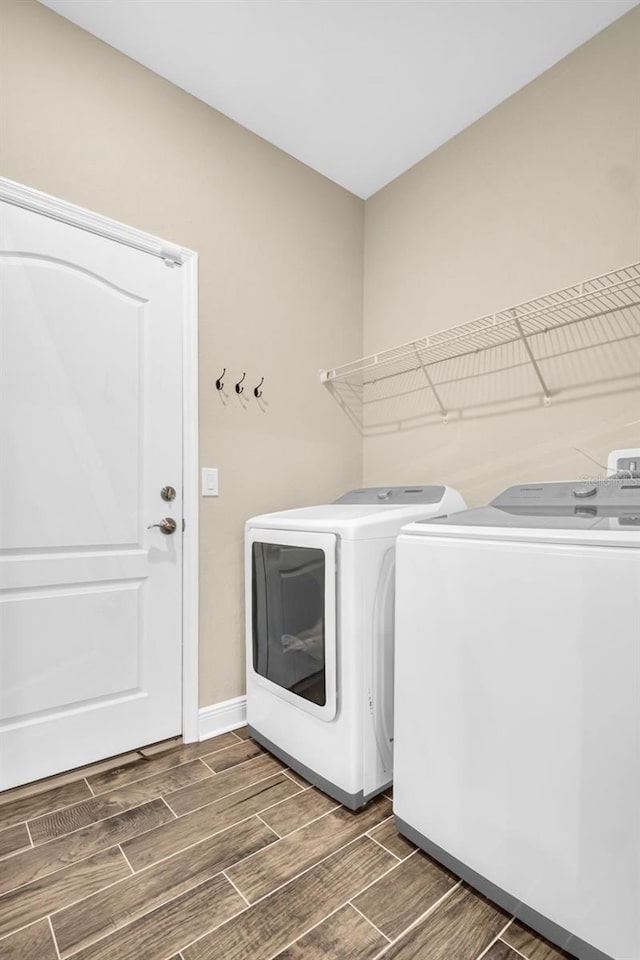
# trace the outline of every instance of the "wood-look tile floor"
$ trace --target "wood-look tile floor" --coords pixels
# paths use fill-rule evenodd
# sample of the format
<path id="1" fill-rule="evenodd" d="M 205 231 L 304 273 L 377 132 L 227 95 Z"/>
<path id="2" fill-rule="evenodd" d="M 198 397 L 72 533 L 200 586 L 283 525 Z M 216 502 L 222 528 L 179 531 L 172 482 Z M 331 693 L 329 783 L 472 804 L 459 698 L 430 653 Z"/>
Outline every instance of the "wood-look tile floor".
<path id="1" fill-rule="evenodd" d="M 326 960 L 558 960 L 566 956 L 506 915 L 395 832 L 389 796 L 380 797 L 356 814 L 311 787 L 254 743 L 243 729 L 196 744 L 168 743 L 0 794 L 0 960 Z"/>

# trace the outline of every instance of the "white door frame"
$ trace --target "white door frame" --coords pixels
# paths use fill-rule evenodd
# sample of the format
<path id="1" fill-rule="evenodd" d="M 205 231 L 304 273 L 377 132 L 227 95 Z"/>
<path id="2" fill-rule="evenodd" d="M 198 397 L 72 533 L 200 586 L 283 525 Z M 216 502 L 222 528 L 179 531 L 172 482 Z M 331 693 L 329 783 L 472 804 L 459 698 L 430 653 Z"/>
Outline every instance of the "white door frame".
<path id="1" fill-rule="evenodd" d="M 168 242 L 162 239 L 0 176 L 0 200 L 10 203 L 159 257 L 184 271 L 182 379 L 183 425 L 183 512 L 185 523 L 183 544 L 182 599 L 182 735 L 185 742 L 199 740 L 198 706 L 199 604 L 199 543 L 198 510 L 199 502 L 198 463 L 198 255 L 195 251 Z"/>

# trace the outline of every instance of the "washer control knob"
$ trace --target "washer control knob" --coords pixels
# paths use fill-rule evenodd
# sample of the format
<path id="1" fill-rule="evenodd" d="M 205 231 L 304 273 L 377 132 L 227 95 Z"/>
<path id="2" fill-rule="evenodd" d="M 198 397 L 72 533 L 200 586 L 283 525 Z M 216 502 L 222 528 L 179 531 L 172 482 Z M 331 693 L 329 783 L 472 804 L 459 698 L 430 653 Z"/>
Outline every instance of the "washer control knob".
<path id="1" fill-rule="evenodd" d="M 380 492 L 379 492 L 377 496 L 379 500 L 387 500 L 390 498 L 392 491 L 390 490 L 384 490 Z"/>
<path id="2" fill-rule="evenodd" d="M 597 492 L 597 488 L 593 485 L 585 485 L 575 488 L 572 492 L 574 497 L 579 498 L 586 498 L 594 496 Z"/>

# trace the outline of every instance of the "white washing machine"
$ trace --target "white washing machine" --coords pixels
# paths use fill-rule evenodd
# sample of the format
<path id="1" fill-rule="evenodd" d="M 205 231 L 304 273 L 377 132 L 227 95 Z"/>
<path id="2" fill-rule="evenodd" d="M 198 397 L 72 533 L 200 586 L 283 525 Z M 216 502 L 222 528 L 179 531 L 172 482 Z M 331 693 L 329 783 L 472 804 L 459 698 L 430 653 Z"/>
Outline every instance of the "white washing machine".
<path id="1" fill-rule="evenodd" d="M 534 483 L 508 488 L 487 507 L 405 527 L 397 542 L 394 814 L 398 830 L 493 900 L 581 960 L 637 960 L 640 956 L 640 479 L 611 479 L 593 483 Z"/>
<path id="2" fill-rule="evenodd" d="M 330 504 L 253 517 L 246 525 L 246 602 L 247 714 L 251 735 L 305 778 L 354 810 L 391 783 L 393 744 L 393 658 L 395 543 L 400 528 L 411 520 L 447 513 L 466 506 L 458 492 L 444 486 L 355 489 Z"/>

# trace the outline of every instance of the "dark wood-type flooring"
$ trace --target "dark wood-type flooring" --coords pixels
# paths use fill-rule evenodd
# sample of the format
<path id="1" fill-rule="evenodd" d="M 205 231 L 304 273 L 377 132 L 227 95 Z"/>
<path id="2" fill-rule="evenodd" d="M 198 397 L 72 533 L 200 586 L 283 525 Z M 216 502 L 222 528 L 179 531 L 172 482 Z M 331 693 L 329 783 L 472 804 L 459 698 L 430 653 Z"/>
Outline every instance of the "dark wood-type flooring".
<path id="1" fill-rule="evenodd" d="M 184 745 L 175 741 L 0 794 L 0 960 L 253 960 L 522 960 L 558 960 L 566 956 L 533 934 L 394 832 L 390 797 L 382 796 L 354 814 L 303 781 L 238 730 L 197 744 Z"/>

